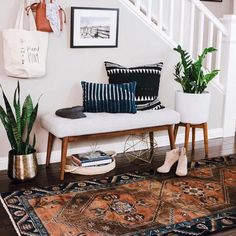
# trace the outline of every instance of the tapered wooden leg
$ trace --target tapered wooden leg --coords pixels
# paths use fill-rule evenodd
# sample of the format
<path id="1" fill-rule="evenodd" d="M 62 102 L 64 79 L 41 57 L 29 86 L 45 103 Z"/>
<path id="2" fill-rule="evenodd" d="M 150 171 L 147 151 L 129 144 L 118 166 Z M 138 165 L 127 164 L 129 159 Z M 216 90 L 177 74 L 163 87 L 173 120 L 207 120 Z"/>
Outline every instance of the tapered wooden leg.
<path id="1" fill-rule="evenodd" d="M 173 125 L 169 125 L 168 128 L 168 132 L 170 144 L 171 149 L 174 149 L 175 148 L 175 144 L 174 135 Z"/>
<path id="2" fill-rule="evenodd" d="M 60 179 L 61 181 L 64 180 L 64 173 L 66 161 L 67 152 L 68 144 L 68 137 L 64 137 L 62 140 L 61 153 L 61 166 L 60 175 Z"/>
<path id="3" fill-rule="evenodd" d="M 185 126 L 185 141 L 184 145 L 186 149 L 186 153 L 188 151 L 188 147 L 189 137 L 190 129 L 190 125 L 188 122 Z"/>
<path id="4" fill-rule="evenodd" d="M 153 132 L 149 132 L 149 133 L 150 147 L 153 152 L 154 146 L 154 133 Z"/>
<path id="5" fill-rule="evenodd" d="M 52 148 L 55 138 L 55 136 L 49 132 L 48 137 L 47 151 L 46 158 L 46 167 L 49 167 L 50 163 L 51 154 L 52 150 Z"/>
<path id="6" fill-rule="evenodd" d="M 204 123 L 203 126 L 204 140 L 204 144 L 206 158 L 208 155 L 208 127 L 207 123 Z"/>
<path id="7" fill-rule="evenodd" d="M 195 147 L 195 138 L 196 128 L 194 127 L 192 127 L 192 151 L 194 151 Z"/>
<path id="8" fill-rule="evenodd" d="M 176 142 L 176 139 L 178 131 L 179 125 L 177 124 L 175 124 L 174 129 L 174 142 Z"/>

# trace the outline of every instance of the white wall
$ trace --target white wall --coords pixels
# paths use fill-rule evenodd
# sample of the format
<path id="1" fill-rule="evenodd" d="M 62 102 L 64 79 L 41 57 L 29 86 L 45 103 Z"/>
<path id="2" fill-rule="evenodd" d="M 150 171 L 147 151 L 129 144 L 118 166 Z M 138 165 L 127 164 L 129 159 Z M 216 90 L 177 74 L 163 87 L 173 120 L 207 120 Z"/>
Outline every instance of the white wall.
<path id="1" fill-rule="evenodd" d="M 222 18 L 223 16 L 224 15 L 233 14 L 234 5 L 234 1 L 236 0 L 224 0 L 221 2 L 217 2 L 203 1 L 201 2 L 205 5 L 219 18 Z"/>
<path id="2" fill-rule="evenodd" d="M 171 49 L 137 19 L 125 8 L 116 0 L 66 0 L 68 1 L 58 0 L 66 11 L 68 22 L 62 34 L 59 38 L 50 33 L 47 66 L 47 73 L 45 77 L 36 79 L 28 79 L 20 80 L 21 85 L 22 97 L 30 93 L 35 103 L 41 94 L 43 95 L 40 101 L 38 121 L 36 125 L 37 143 L 37 148 L 38 152 L 46 152 L 47 132 L 40 127 L 39 121 L 42 114 L 50 112 L 54 113 L 59 108 L 82 104 L 82 92 L 80 84 L 81 80 L 97 82 L 107 82 L 107 78 L 103 62 L 107 60 L 119 63 L 127 66 L 138 65 L 163 61 L 164 65 L 160 89 L 160 99 L 166 107 L 174 108 L 174 95 L 176 88 L 179 88 L 173 79 L 174 65 L 179 59 L 175 52 Z M 76 49 L 70 49 L 69 45 L 70 39 L 70 6 L 91 7 L 115 7 L 120 8 L 119 48 L 98 48 Z M 0 7 L 0 30 L 12 27 L 14 23 L 19 2 L 19 0 L 1 0 Z M 210 88 L 212 92 L 212 100 L 211 113 L 209 127 L 213 129 L 221 127 L 222 119 L 220 115 L 222 110 L 223 97 Z M 6 76 L 3 69 L 2 46 L 2 36 L 0 33 L 0 81 L 7 95 L 12 95 L 15 88 L 17 79 Z M 10 148 L 6 135 L 1 123 L 0 125 L 0 157 L 6 157 Z M 88 147 L 92 143 L 88 144 L 83 143 L 80 146 Z M 120 141 L 125 139 L 115 139 L 110 142 Z M 59 149 L 58 142 L 54 149 Z M 2 105 L 2 98 L 0 102 Z"/>

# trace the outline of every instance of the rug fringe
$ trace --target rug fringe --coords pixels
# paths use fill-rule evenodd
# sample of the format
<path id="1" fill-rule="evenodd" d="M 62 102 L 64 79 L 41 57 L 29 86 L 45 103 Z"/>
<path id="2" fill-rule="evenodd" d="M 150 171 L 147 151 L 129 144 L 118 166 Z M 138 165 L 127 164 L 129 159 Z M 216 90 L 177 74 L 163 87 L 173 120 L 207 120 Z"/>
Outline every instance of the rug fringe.
<path id="1" fill-rule="evenodd" d="M 0 200 L 9 217 L 17 234 L 19 236 L 21 236 L 21 234 L 12 216 L 11 215 L 11 214 L 8 209 L 1 195 L 0 196 Z"/>

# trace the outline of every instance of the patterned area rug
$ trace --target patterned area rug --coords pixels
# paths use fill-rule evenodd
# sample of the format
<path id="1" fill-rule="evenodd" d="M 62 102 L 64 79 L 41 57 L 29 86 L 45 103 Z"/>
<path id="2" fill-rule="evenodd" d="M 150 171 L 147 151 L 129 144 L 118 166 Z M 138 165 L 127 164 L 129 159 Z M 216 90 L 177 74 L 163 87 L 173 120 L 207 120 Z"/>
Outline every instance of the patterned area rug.
<path id="1" fill-rule="evenodd" d="M 13 223 L 18 235 L 65 235 L 69 236 L 124 235 L 176 235 L 203 235 L 231 228 L 236 226 L 236 157 L 232 155 L 193 163 L 187 177 L 177 177 L 173 174 L 162 175 L 138 174 L 127 174 L 101 180 L 97 180 L 64 184 L 54 187 L 46 187 L 42 189 L 34 188 L 27 190 L 1 194 L 1 200 Z"/>

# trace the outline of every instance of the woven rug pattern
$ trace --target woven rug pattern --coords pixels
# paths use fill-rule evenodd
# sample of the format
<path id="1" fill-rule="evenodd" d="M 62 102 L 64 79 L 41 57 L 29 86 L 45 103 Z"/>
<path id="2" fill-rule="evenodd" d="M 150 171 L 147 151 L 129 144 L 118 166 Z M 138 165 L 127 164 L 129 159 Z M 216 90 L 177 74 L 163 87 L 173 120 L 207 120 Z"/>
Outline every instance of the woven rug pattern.
<path id="1" fill-rule="evenodd" d="M 73 236 L 122 235 L 204 235 L 210 232 L 215 232 L 236 226 L 236 159 L 234 155 L 192 163 L 187 177 L 178 177 L 171 173 L 166 175 L 134 174 L 126 174 L 102 180 L 96 180 L 64 184 L 58 186 L 32 189 L 1 194 L 1 201 L 9 215 L 19 236 L 20 235 L 69 235 Z"/>

